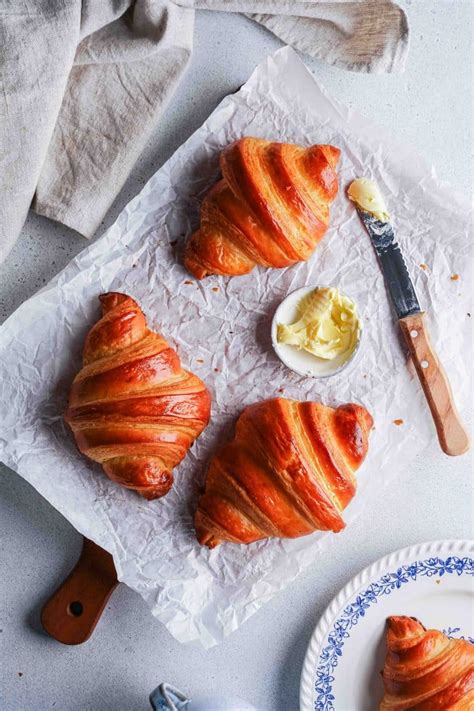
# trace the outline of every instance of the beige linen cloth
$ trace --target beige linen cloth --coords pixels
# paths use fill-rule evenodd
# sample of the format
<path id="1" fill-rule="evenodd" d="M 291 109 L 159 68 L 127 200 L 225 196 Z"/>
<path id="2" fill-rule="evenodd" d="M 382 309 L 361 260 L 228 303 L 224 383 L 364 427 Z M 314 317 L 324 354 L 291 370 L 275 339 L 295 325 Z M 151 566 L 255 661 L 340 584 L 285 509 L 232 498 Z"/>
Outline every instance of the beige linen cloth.
<path id="1" fill-rule="evenodd" d="M 194 12 L 201 9 L 244 13 L 299 50 L 348 70 L 371 72 L 402 71 L 408 47 L 408 23 L 402 8 L 388 0 L 83 0 L 0 0 L 0 261 L 5 258 L 19 234 L 30 206 L 38 213 L 66 224 L 88 238 L 94 234 L 123 184 L 183 74 L 192 53 Z"/>

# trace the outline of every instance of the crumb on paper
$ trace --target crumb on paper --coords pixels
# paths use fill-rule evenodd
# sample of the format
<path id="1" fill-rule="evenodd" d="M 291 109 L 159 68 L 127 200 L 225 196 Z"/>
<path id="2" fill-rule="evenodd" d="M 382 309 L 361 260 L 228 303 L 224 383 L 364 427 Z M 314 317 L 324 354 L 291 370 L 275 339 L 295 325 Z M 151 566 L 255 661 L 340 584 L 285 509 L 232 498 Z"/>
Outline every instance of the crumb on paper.
<path id="1" fill-rule="evenodd" d="M 471 313 L 469 312 L 467 312 L 467 316 L 470 317 L 471 317 Z"/>
<path id="2" fill-rule="evenodd" d="M 458 281 L 460 278 L 459 274 L 452 274 L 450 278 L 453 281 Z"/>
<path id="3" fill-rule="evenodd" d="M 185 280 L 184 283 L 186 285 L 192 285 L 193 283 L 193 282 L 189 280 Z"/>
<path id="4" fill-rule="evenodd" d="M 235 424 L 234 417 L 245 405 L 278 393 L 277 379 L 281 376 L 297 399 L 337 403 L 361 400 L 382 426 L 371 439 L 368 465 L 378 476 L 368 476 L 347 513 L 348 529 L 361 506 L 413 459 L 436 434 L 426 420 L 426 405 L 404 364 L 405 353 L 389 312 L 384 283 L 374 256 L 362 247 L 360 229 L 353 230 L 353 208 L 342 199 L 336 210 L 341 213 L 340 239 L 354 258 L 341 266 L 341 253 L 323 246 L 324 254 L 284 270 L 256 268 L 246 276 L 198 281 L 185 271 L 178 254 L 198 220 L 198 202 L 218 176 L 221 146 L 242 136 L 253 126 L 258 135 L 274 136 L 283 126 L 286 140 L 298 142 L 306 134 L 308 144 L 319 137 L 342 148 L 346 173 L 368 165 L 385 185 L 395 186 L 398 204 L 406 206 L 398 227 L 402 233 L 422 235 L 419 254 L 411 260 L 415 275 L 425 286 L 422 306 L 448 323 L 449 337 L 436 339 L 440 360 L 462 375 L 462 363 L 473 355 L 468 338 L 463 342 L 469 294 L 466 272 L 449 290 L 450 266 L 464 268 L 462 260 L 469 231 L 468 218 L 444 192 L 441 199 L 420 182 L 424 172 L 416 160 L 404 161 L 357 117 L 334 123 L 332 102 L 312 99 L 309 76 L 294 51 L 284 49 L 260 65 L 247 88 L 253 101 L 230 96 L 154 177 L 147 190 L 133 201 L 114 229 L 94 243 L 93 278 L 89 254 L 81 253 L 51 285 L 12 316 L 0 340 L 0 379 L 8 407 L 0 408 L 1 435 L 5 426 L 15 439 L 11 444 L 14 468 L 38 486 L 49 501 L 57 502 L 68 519 L 80 517 L 87 534 L 115 551 L 115 562 L 127 570 L 127 583 L 142 596 L 171 634 L 204 650 L 222 641 L 257 609 L 297 576 L 331 554 L 336 536 L 323 533 L 295 540 L 262 541 L 249 547 L 224 545 L 211 553 L 195 544 L 188 513 L 205 479 L 194 475 L 215 452 L 215 443 Z M 96 312 L 97 276 L 103 288 L 114 288 L 122 271 L 126 276 L 125 288 L 141 303 L 151 323 L 176 349 L 186 367 L 202 375 L 214 397 L 211 422 L 177 470 L 175 490 L 159 504 L 159 515 L 149 515 L 153 506 L 101 476 L 92 476 L 93 463 L 78 455 L 60 421 L 48 423 L 64 403 L 74 363 L 79 361 L 83 333 Z M 271 353 L 270 310 L 290 288 L 305 284 L 349 283 L 352 274 L 367 328 L 361 364 L 352 376 L 313 380 L 285 370 Z M 397 436 L 387 419 L 399 403 L 408 417 Z M 304 106 L 291 105 L 294 92 L 286 90 L 301 78 L 308 93 Z M 417 259 L 424 253 L 430 263 L 423 279 Z M 222 284 L 222 300 L 209 298 L 212 287 Z M 27 416 L 20 414 L 21 398 L 29 392 Z M 17 368 L 25 354 L 34 367 Z M 365 366 L 374 370 L 366 387 L 357 378 L 369 379 Z M 57 470 L 54 478 L 46 475 L 54 460 Z M 454 300 L 455 288 L 463 292 L 460 303 Z M 215 311 L 228 291 L 222 313 Z M 211 360 L 223 362 L 216 373 Z M 438 234 L 451 235 L 441 245 Z M 195 203 L 188 193 L 199 191 Z M 194 294 L 183 288 L 193 284 Z"/>
<path id="5" fill-rule="evenodd" d="M 220 290 L 219 287 L 212 287 L 212 291 L 217 293 Z"/>
<path id="6" fill-rule="evenodd" d="M 425 271 L 428 270 L 428 265 L 424 263 L 420 263 L 420 265 L 419 265 L 421 269 Z"/>
<path id="7" fill-rule="evenodd" d="M 279 393 L 283 393 L 284 392 L 284 388 L 282 387 L 281 386 L 278 390 Z"/>
<path id="8" fill-rule="evenodd" d="M 198 358 L 195 360 L 199 363 L 204 363 L 204 360 L 200 358 Z"/>
<path id="9" fill-rule="evenodd" d="M 215 373 L 219 372 L 219 368 L 215 367 L 214 370 L 214 372 L 217 372 Z"/>
<path id="10" fill-rule="evenodd" d="M 397 425 L 398 426 L 402 426 L 400 425 L 404 424 L 404 420 L 402 419 L 395 419 L 394 421 L 393 419 L 393 424 Z"/>
<path id="11" fill-rule="evenodd" d="M 18 676 L 21 677 L 23 676 L 23 672 L 18 672 Z"/>
<path id="12" fill-rule="evenodd" d="M 132 263 L 132 268 L 136 268 L 137 264 L 135 262 L 133 265 Z"/>
<path id="13" fill-rule="evenodd" d="M 439 585 L 441 582 L 442 581 L 438 579 L 434 582 Z"/>

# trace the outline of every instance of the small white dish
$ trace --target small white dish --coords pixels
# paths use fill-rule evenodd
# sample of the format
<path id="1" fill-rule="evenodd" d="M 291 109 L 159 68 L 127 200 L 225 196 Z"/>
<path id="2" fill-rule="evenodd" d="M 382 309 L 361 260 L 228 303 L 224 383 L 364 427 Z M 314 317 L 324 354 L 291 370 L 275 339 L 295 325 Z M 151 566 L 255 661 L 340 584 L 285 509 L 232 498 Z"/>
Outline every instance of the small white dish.
<path id="1" fill-rule="evenodd" d="M 271 332 L 271 337 L 273 348 L 277 356 L 288 368 L 302 376 L 318 378 L 323 378 L 335 375 L 353 364 L 359 352 L 362 338 L 362 320 L 360 324 L 359 339 L 353 352 L 348 359 L 343 353 L 332 360 L 321 359 L 305 350 L 300 350 L 293 346 L 277 342 L 277 327 L 279 323 L 290 324 L 296 320 L 297 306 L 300 300 L 307 294 L 317 288 L 326 288 L 319 286 L 312 285 L 303 287 L 289 293 L 277 308 L 272 321 Z"/>
<path id="2" fill-rule="evenodd" d="M 427 628 L 439 629 L 450 637 L 467 639 L 473 643 L 474 629 L 474 542 L 453 540 L 424 543 L 400 550 L 381 559 L 362 571 L 345 586 L 333 600 L 323 614 L 309 643 L 302 672 L 300 688 L 300 711 L 374 711 L 383 697 L 383 685 L 380 671 L 383 667 L 386 653 L 385 638 L 387 616 L 404 615 L 417 618 Z"/>

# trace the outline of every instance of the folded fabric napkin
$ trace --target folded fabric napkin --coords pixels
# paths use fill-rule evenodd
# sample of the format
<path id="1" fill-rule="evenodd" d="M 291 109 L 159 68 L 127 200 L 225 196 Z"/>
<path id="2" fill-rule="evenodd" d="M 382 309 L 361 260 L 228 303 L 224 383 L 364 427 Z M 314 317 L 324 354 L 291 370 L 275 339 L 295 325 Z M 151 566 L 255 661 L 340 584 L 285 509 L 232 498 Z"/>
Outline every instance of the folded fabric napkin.
<path id="1" fill-rule="evenodd" d="M 402 70 L 408 47 L 408 23 L 402 8 L 389 0 L 127 0 L 4 0 L 0 9 L 0 62 L 3 87 L 0 96 L 0 261 L 5 258 L 19 234 L 30 206 L 38 213 L 62 222 L 89 238 L 94 234 L 126 179 L 178 83 L 191 56 L 195 9 L 242 12 L 299 50 L 351 71 L 389 72 Z"/>

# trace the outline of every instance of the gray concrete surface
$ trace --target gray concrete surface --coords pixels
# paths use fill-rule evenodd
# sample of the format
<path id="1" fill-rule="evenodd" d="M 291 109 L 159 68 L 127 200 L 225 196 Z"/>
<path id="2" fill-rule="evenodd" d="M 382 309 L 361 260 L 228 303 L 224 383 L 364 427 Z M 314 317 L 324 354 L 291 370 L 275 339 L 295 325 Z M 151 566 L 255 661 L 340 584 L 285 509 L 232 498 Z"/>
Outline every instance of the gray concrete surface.
<path id="1" fill-rule="evenodd" d="M 345 582 L 362 567 L 390 551 L 425 539 L 473 537 L 472 456 L 449 460 L 434 445 L 400 474 L 394 486 L 336 541 L 328 560 L 319 562 L 216 649 L 205 652 L 199 645 L 180 646 L 151 616 L 141 599 L 123 585 L 116 590 L 92 639 L 81 647 L 67 648 L 41 633 L 38 616 L 41 605 L 75 562 L 80 548 L 80 535 L 27 484 L 3 466 L 0 481 L 0 577 L 1 599 L 0 644 L 0 708 L 4 711 L 60 709 L 64 711 L 140 711 L 148 708 L 147 694 L 159 682 L 165 679 L 189 692 L 217 690 L 227 694 L 243 694 L 262 711 L 297 711 L 299 676 L 307 642 L 322 610 Z M 333 95 L 386 127 L 436 166 L 438 174 L 468 195 L 472 187 L 472 4 L 470 0 L 405 1 L 412 27 L 412 46 L 405 75 L 371 76 L 348 74 L 308 58 L 306 62 Z M 104 229 L 113 222 L 120 210 L 192 131 L 196 129 L 224 95 L 240 87 L 260 60 L 281 45 L 273 36 L 243 17 L 202 12 L 197 18 L 195 54 L 189 72 L 104 224 Z M 31 214 L 15 249 L 0 270 L 0 316 L 2 320 L 62 268 L 86 245 L 84 239 L 66 228 Z"/>

